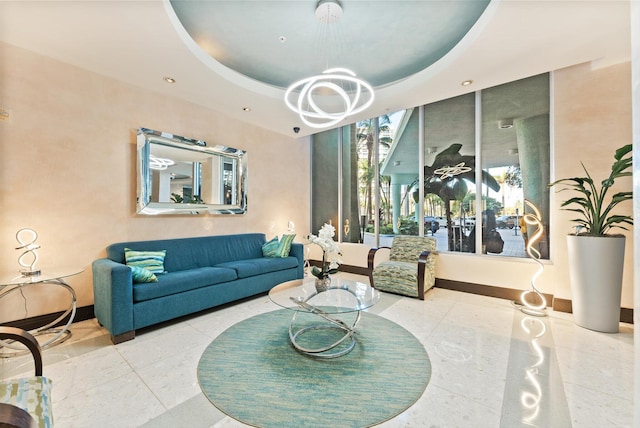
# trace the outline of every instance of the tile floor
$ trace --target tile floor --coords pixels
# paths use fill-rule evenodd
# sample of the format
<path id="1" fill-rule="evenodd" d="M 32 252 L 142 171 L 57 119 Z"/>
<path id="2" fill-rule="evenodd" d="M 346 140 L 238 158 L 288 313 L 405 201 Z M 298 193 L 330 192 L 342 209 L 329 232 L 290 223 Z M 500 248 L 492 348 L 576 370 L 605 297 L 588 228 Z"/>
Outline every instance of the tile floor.
<path id="1" fill-rule="evenodd" d="M 402 325 L 422 341 L 432 361 L 432 378 L 422 397 L 402 414 L 380 425 L 384 428 L 409 427 L 633 427 L 633 327 L 622 323 L 619 334 L 596 333 L 574 325 L 569 314 L 551 312 L 545 318 L 527 317 L 513 307 L 509 301 L 439 289 L 428 291 L 425 301 L 386 294 L 370 311 Z M 277 309 L 265 295 L 138 332 L 136 339 L 115 346 L 111 344 L 105 331 L 93 320 L 72 324 L 73 337 L 66 342 L 44 352 L 45 375 L 54 380 L 53 405 L 56 427 L 241 427 L 246 426 L 220 413 L 201 393 L 196 377 L 196 369 L 200 355 L 213 338 L 236 322 L 256 314 Z M 33 369 L 26 356 L 0 360 L 0 378 L 10 378 Z M 362 280 L 366 278 L 345 274 L 339 274 Z"/>

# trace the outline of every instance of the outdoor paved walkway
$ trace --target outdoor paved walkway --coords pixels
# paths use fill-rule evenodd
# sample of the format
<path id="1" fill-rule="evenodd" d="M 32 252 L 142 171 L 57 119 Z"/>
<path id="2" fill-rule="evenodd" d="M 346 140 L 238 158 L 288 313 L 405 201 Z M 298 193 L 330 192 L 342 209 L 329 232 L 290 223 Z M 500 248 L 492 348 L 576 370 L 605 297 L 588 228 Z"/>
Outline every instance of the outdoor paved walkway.
<path id="1" fill-rule="evenodd" d="M 498 255 L 513 257 L 528 257 L 525 250 L 524 241 L 518 229 L 517 236 L 515 233 L 514 229 L 498 229 L 499 232 L 504 242 L 503 252 Z M 437 239 L 437 251 L 448 251 L 447 240 L 447 230 L 444 228 L 440 228 L 433 236 Z M 389 246 L 390 248 L 393 239 L 393 235 L 380 235 L 380 246 Z M 367 233 L 365 235 L 364 244 L 369 245 L 375 245 L 375 242 L 373 234 Z M 432 236 L 430 232 L 429 232 L 428 236 Z M 466 231 L 467 235 L 470 231 Z"/>

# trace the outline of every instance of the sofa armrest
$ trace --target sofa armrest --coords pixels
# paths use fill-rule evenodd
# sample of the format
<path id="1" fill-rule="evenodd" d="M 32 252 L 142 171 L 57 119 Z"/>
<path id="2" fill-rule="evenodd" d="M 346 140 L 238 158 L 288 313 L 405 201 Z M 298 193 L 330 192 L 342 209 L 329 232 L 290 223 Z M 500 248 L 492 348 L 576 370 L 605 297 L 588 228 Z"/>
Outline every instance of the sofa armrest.
<path id="1" fill-rule="evenodd" d="M 300 243 L 292 243 L 289 255 L 298 259 L 297 277 L 300 279 L 304 277 L 304 245 Z"/>
<path id="2" fill-rule="evenodd" d="M 110 332 L 112 336 L 117 336 L 134 331 L 133 312 L 133 293 L 132 270 L 127 266 L 107 258 L 95 260 L 92 264 L 94 299 L 94 311 L 99 323 Z"/>
<path id="3" fill-rule="evenodd" d="M 375 260 L 378 250 L 388 250 L 386 253 L 388 261 L 389 250 L 390 252 L 390 247 L 386 246 L 382 246 L 380 247 L 375 247 L 370 249 L 368 253 L 367 262 L 367 270 L 369 278 L 370 284 L 373 288 L 373 270 L 375 266 Z"/>

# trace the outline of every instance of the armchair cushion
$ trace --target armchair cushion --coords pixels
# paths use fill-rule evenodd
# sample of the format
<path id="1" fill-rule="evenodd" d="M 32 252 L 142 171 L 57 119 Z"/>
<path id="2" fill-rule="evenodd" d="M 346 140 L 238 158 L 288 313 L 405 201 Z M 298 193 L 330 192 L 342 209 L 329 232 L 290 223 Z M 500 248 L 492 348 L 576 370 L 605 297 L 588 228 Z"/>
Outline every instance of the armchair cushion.
<path id="1" fill-rule="evenodd" d="M 413 297 L 418 297 L 418 274 L 417 263 L 404 262 L 400 261 L 386 261 L 377 265 L 373 272 L 374 285 L 381 290 Z"/>
<path id="2" fill-rule="evenodd" d="M 369 275 L 371 285 L 380 290 L 424 299 L 424 292 L 433 286 L 435 282 L 435 260 L 436 240 L 431 237 L 405 236 L 395 236 L 390 251 L 389 260 L 378 264 L 374 267 L 375 252 L 379 249 L 375 248 L 370 250 L 368 261 Z"/>
<path id="3" fill-rule="evenodd" d="M 51 403 L 51 391 L 52 383 L 50 379 L 40 376 L 31 376 L 33 377 L 22 378 L 0 382 L 0 402 L 13 405 L 26 411 L 34 418 L 40 428 L 53 426 Z"/>
<path id="4" fill-rule="evenodd" d="M 0 403 L 9 405 L 8 409 L 5 407 L 0 415 L 0 427 L 22 419 L 23 413 L 12 411 L 12 407 L 24 410 L 32 416 L 37 426 L 41 428 L 48 428 L 53 426 L 53 416 L 51 404 L 51 396 L 52 380 L 42 376 L 42 361 L 41 348 L 33 335 L 26 331 L 18 328 L 0 326 L 0 340 L 8 340 L 20 342 L 27 347 L 34 360 L 35 376 L 0 381 Z"/>

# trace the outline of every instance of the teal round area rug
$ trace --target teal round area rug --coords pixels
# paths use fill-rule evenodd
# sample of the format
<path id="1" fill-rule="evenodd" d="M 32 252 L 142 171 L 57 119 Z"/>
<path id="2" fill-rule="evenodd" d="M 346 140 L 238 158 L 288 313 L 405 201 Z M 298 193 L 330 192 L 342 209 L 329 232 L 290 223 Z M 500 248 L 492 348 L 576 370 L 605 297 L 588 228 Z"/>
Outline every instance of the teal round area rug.
<path id="1" fill-rule="evenodd" d="M 378 424 L 400 414 L 409 407 L 423 394 L 431 375 L 431 364 L 423 345 L 406 329 L 382 317 L 363 312 L 356 334 L 356 345 L 350 353 L 334 359 L 323 359 L 306 356 L 296 351 L 290 343 L 288 331 L 293 312 L 285 308 L 255 316 L 235 324 L 216 338 L 203 353 L 198 366 L 198 379 L 203 392 L 216 407 L 229 416 L 246 424 L 258 427 L 365 427 Z"/>

